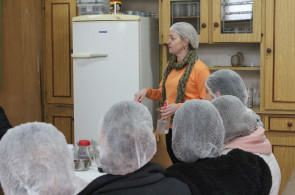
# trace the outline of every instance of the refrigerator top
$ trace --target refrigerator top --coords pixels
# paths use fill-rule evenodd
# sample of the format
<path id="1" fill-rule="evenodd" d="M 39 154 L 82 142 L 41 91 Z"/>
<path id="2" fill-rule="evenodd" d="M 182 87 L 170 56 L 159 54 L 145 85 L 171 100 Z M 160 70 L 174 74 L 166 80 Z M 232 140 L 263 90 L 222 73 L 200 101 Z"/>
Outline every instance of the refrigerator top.
<path id="1" fill-rule="evenodd" d="M 74 17 L 73 17 L 72 21 L 75 22 L 92 21 L 139 21 L 141 16 L 133 15 L 115 14 L 105 14 L 103 15 L 85 15 Z"/>

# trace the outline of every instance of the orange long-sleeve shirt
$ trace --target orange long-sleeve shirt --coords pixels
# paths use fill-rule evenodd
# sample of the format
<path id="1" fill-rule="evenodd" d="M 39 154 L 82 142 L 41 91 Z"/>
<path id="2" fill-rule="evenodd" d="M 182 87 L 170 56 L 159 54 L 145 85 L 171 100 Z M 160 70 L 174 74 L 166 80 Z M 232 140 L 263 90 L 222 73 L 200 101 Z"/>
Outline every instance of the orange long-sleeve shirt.
<path id="1" fill-rule="evenodd" d="M 198 59 L 195 64 L 189 78 L 186 86 L 185 97 L 185 101 L 192 99 L 205 99 L 206 93 L 205 82 L 207 78 L 210 74 L 210 72 L 208 68 L 202 61 Z M 176 99 L 177 93 L 177 89 L 178 83 L 186 68 L 185 66 L 184 68 L 183 68 L 179 70 L 172 69 L 168 76 L 165 84 L 166 90 L 166 99 L 168 100 L 168 104 L 174 104 Z M 146 97 L 153 100 L 159 101 L 161 100 L 162 86 L 162 80 L 161 82 L 158 89 L 156 89 L 148 88 L 147 92 Z M 178 103 L 178 107 L 179 107 L 184 103 Z"/>

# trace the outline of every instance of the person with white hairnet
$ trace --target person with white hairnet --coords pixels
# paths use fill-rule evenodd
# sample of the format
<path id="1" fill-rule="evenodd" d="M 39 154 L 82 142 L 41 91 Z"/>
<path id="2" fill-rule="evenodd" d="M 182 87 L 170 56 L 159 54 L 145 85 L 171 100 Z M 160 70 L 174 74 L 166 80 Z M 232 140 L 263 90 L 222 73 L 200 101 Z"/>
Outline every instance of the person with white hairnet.
<path id="1" fill-rule="evenodd" d="M 76 194 L 87 185 L 85 183 L 74 175 L 74 163 L 72 154 L 67 145 L 64 135 L 56 129 L 53 125 L 39 122 L 33 122 L 20 125 L 10 129 L 3 137 L 1 140 L 0 149 L 0 179 L 3 190 L 6 195 L 27 195 L 38 194 L 42 195 L 63 194 L 71 195 Z"/>
<path id="2" fill-rule="evenodd" d="M 225 133 L 223 123 L 218 111 L 208 100 L 190 100 L 185 102 L 183 106 L 178 109 L 175 114 L 173 123 L 172 146 L 175 156 L 183 163 L 177 163 L 166 169 L 165 174 L 168 177 L 174 177 L 188 184 L 193 195 L 194 194 L 269 194 L 271 186 L 271 174 L 268 166 L 262 158 L 251 153 L 238 149 L 234 149 L 225 155 L 220 155 L 223 148 L 223 142 Z"/>
<path id="3" fill-rule="evenodd" d="M 147 108 L 143 105 L 137 102 L 131 101 L 122 101 L 113 105 L 106 113 L 100 123 L 98 131 L 98 144 L 99 156 L 102 170 L 107 174 L 100 177 L 94 180 L 83 190 L 78 195 L 98 194 L 119 195 L 123 194 L 132 195 L 148 195 L 152 194 L 156 195 L 169 194 L 190 194 L 188 186 L 176 179 L 172 178 L 166 178 L 164 175 L 164 169 L 158 164 L 149 162 L 156 151 L 156 141 L 153 133 L 152 118 Z"/>
<path id="4" fill-rule="evenodd" d="M 277 195 L 279 191 L 281 179 L 281 175 L 280 168 L 272 152 L 271 144 L 266 138 L 264 134 L 265 131 L 263 127 L 257 125 L 255 117 L 249 113 L 243 105 L 239 98 L 231 95 L 225 95 L 216 98 L 212 100 L 212 104 L 216 107 L 220 114 L 223 121 L 224 126 L 225 130 L 225 137 L 224 141 L 225 145 L 224 149 L 222 153 L 225 154 L 235 148 L 238 148 L 248 152 L 251 152 L 263 158 L 268 165 L 270 169 L 272 176 L 272 185 L 270 195 Z"/>
<path id="5" fill-rule="evenodd" d="M 240 75 L 234 71 L 225 69 L 223 69 L 215 72 L 210 75 L 207 79 L 205 83 L 207 93 L 206 95 L 206 99 L 210 101 L 213 99 L 222 95 L 232 95 L 237 97 L 242 101 L 246 108 L 248 112 L 255 116 L 258 125 L 262 127 L 263 127 L 263 124 L 259 115 L 258 115 L 252 110 L 246 107 L 247 101 L 248 101 L 248 97 L 247 90 L 243 81 Z"/>
<path id="6" fill-rule="evenodd" d="M 171 123 L 172 125 L 173 116 L 176 111 L 186 100 L 195 99 L 205 99 L 206 93 L 205 82 L 210 73 L 208 67 L 198 58 L 197 51 L 199 43 L 197 30 L 190 24 L 185 22 L 180 22 L 172 25 L 169 32 L 169 38 L 167 44 L 169 53 L 174 54 L 169 61 L 158 89 L 145 88 L 141 90 L 134 95 L 134 100 L 141 102 L 146 97 L 153 100 L 160 101 L 161 108 L 160 113 L 163 118 L 171 117 Z M 169 132 L 166 136 L 166 142 L 167 150 L 172 161 L 174 163 L 178 161 L 174 155 L 171 146 L 172 126 L 171 124 Z M 168 106 L 163 108 L 164 100 L 168 100 Z"/>

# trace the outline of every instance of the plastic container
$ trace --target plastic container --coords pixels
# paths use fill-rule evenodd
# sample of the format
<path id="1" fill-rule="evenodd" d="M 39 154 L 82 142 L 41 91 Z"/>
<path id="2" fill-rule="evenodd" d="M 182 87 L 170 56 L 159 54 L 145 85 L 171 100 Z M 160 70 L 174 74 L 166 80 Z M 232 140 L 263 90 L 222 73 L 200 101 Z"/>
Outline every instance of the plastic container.
<path id="1" fill-rule="evenodd" d="M 77 6 L 79 9 L 79 15 L 94 15 L 105 14 L 109 14 L 110 12 L 109 1 L 103 0 L 88 0 L 82 1 L 84 0 L 81 0 L 77 1 Z"/>
<path id="2" fill-rule="evenodd" d="M 168 118 L 162 118 L 160 114 L 158 116 L 156 131 L 157 132 L 161 134 L 166 134 L 169 132 L 170 120 L 169 122 Z M 168 104 L 168 102 L 167 99 L 164 103 L 164 107 L 165 109 Z"/>
<path id="3" fill-rule="evenodd" d="M 79 161 L 81 159 L 87 159 L 89 160 L 89 164 L 91 167 L 91 160 L 89 152 L 90 141 L 88 140 L 80 140 L 78 146 L 79 144 L 78 157 Z"/>
<path id="4" fill-rule="evenodd" d="M 122 14 L 122 2 L 119 0 L 111 0 L 110 3 L 110 13 L 113 14 Z"/>

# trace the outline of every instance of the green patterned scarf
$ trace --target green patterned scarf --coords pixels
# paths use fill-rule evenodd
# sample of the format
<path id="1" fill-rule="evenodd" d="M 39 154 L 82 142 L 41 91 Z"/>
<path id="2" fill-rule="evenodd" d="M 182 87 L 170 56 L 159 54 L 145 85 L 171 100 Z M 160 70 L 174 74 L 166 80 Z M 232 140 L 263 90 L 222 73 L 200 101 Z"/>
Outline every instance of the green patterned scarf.
<path id="1" fill-rule="evenodd" d="M 183 60 L 182 62 L 178 63 L 177 60 L 177 56 L 175 55 L 172 56 L 166 69 L 163 77 L 162 88 L 161 106 L 163 106 L 166 99 L 166 94 L 165 83 L 169 74 L 173 68 L 174 69 L 179 70 L 187 66 L 187 67 L 180 79 L 178 83 L 176 100 L 175 101 L 176 105 L 178 103 L 184 103 L 185 99 L 185 93 L 187 82 L 191 73 L 192 70 L 198 58 L 197 53 L 196 55 L 196 50 L 193 49 L 189 51 L 189 52 Z M 171 122 L 172 122 L 173 117 L 172 115 L 170 123 Z"/>

